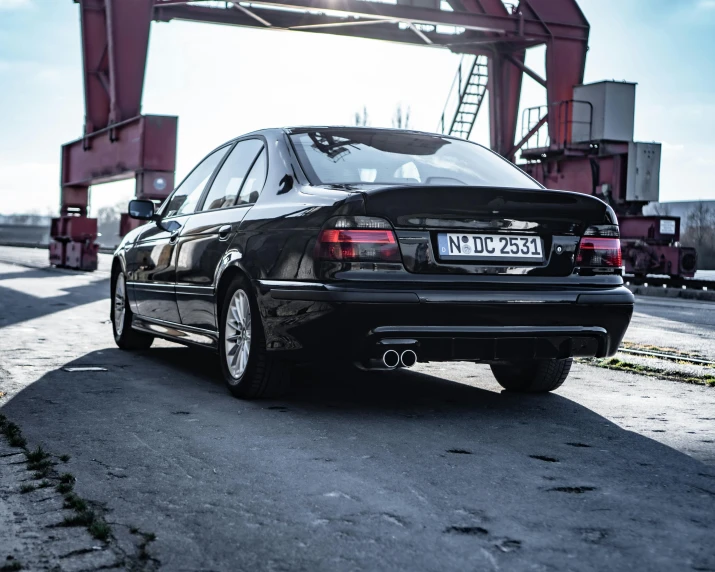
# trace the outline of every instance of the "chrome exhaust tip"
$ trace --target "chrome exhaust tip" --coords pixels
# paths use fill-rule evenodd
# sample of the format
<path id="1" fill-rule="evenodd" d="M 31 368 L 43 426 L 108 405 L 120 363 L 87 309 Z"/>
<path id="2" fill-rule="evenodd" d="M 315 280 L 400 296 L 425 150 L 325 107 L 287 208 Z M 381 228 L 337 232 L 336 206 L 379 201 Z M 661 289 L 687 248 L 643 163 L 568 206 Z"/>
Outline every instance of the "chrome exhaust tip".
<path id="1" fill-rule="evenodd" d="M 385 366 L 390 369 L 393 369 L 399 365 L 400 361 L 400 357 L 396 350 L 387 350 L 383 355 L 382 360 Z"/>
<path id="2" fill-rule="evenodd" d="M 413 366 L 417 361 L 417 356 L 415 352 L 411 350 L 406 350 L 402 352 L 400 357 L 400 361 L 403 367 L 407 367 L 408 368 Z"/>

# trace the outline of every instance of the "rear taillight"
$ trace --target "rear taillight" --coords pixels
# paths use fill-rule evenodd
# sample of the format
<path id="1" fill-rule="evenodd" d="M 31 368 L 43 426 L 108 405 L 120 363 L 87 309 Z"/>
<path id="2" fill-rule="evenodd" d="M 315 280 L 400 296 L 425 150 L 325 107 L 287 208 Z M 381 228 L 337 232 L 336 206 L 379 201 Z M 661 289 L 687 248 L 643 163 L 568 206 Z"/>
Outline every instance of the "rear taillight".
<path id="1" fill-rule="evenodd" d="M 395 235 L 389 223 L 383 219 L 371 217 L 339 217 L 330 221 L 320 233 L 316 247 L 316 258 L 320 260 L 352 262 L 356 261 L 375 262 L 397 262 L 401 260 L 399 249 Z"/>
<path id="2" fill-rule="evenodd" d="M 622 264 L 622 259 L 620 242 L 620 238 L 610 238 L 587 236 L 583 236 L 580 241 L 578 252 L 576 259 L 576 265 L 580 267 L 595 268 L 601 267 L 616 268 L 620 268 Z"/>

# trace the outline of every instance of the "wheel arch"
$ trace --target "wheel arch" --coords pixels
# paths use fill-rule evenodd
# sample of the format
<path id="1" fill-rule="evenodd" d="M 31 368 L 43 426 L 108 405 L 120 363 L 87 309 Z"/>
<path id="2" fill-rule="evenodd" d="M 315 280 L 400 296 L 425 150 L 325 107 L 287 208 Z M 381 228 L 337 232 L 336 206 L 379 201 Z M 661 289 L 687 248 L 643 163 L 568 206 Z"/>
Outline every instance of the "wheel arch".
<path id="1" fill-rule="evenodd" d="M 119 272 L 124 272 L 126 277 L 125 265 L 120 255 L 115 255 L 113 258 L 111 270 L 111 278 L 113 282 Z"/>
<path id="2" fill-rule="evenodd" d="M 253 287 L 249 273 L 242 267 L 237 260 L 224 268 L 219 276 L 215 292 L 216 320 L 220 330 L 220 324 L 223 301 L 228 287 L 234 279 L 238 277 L 243 278 L 248 286 L 252 289 Z"/>

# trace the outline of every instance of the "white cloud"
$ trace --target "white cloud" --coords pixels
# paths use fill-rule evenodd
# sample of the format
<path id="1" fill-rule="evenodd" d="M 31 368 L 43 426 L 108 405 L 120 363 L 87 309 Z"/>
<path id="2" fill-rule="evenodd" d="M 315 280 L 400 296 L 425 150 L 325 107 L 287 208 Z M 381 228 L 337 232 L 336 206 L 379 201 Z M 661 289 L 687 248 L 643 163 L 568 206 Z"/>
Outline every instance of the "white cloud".
<path id="1" fill-rule="evenodd" d="M 660 200 L 663 201 L 704 199 L 711 200 L 715 198 L 715 191 L 710 184 L 715 176 L 715 146 L 711 145 L 686 145 L 684 150 L 678 152 L 664 146 L 661 159 Z"/>
<path id="2" fill-rule="evenodd" d="M 0 11 L 7 10 L 12 10 L 19 9 L 28 8 L 32 6 L 32 0 L 0 0 Z"/>
<path id="3" fill-rule="evenodd" d="M 715 0 L 700 0 L 697 5 L 699 9 L 706 10 L 711 10 L 715 9 Z"/>
<path id="4" fill-rule="evenodd" d="M 30 77 L 41 82 L 53 82 L 62 79 L 75 70 L 68 66 L 57 66 L 47 65 L 39 61 L 16 60 L 12 61 L 0 59 L 0 73 L 6 72 L 10 72 L 17 78 L 23 78 Z"/>
<path id="5" fill-rule="evenodd" d="M 662 141 L 661 143 L 662 147 L 663 150 L 674 151 L 684 151 L 685 149 L 685 145 L 683 144 L 676 144 L 670 143 L 666 141 Z"/>
<path id="6" fill-rule="evenodd" d="M 4 214 L 32 212 L 30 211 L 45 213 L 48 209 L 54 211 L 59 203 L 59 163 L 0 163 L 0 213 Z"/>
<path id="7" fill-rule="evenodd" d="M 41 82 L 55 82 L 61 79 L 63 75 L 61 69 L 55 67 L 51 67 L 43 66 L 36 72 L 35 79 Z"/>

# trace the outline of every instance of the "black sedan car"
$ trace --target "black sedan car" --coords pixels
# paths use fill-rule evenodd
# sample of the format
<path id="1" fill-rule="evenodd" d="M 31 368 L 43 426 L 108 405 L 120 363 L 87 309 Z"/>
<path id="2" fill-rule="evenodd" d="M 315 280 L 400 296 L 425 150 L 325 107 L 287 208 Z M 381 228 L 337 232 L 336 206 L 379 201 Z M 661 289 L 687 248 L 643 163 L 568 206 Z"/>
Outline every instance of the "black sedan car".
<path id="1" fill-rule="evenodd" d="M 547 190 L 508 161 L 480 145 L 445 136 L 411 131 L 345 127 L 307 127 L 257 131 L 225 143 L 203 159 L 157 210 L 152 201 L 132 200 L 129 215 L 150 222 L 127 234 L 115 253 L 111 273 L 112 319 L 117 345 L 124 349 L 147 349 L 156 336 L 217 351 L 226 383 L 233 394 L 244 399 L 275 395 L 285 388 L 291 366 L 316 360 L 352 362 L 363 368 L 388 370 L 430 361 L 468 361 L 490 364 L 497 381 L 509 391 L 545 392 L 559 387 L 568 375 L 573 357 L 614 355 L 630 321 L 634 300 L 622 281 L 619 230 L 613 210 L 601 200 L 583 194 Z"/>

